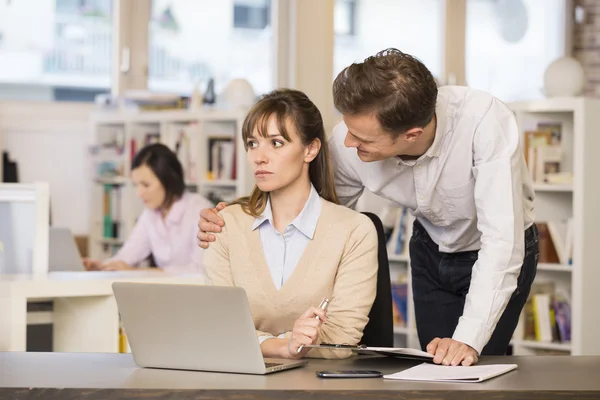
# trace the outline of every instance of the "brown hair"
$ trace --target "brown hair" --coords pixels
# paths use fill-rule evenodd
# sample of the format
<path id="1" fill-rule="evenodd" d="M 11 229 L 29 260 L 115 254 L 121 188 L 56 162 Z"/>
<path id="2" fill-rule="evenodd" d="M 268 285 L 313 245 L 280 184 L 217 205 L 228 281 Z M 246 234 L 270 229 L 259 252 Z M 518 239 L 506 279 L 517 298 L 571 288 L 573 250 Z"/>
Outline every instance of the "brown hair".
<path id="1" fill-rule="evenodd" d="M 414 127 L 424 127 L 433 119 L 437 97 L 437 84 L 431 72 L 417 58 L 393 48 L 384 50 L 366 59 L 361 63 L 355 63 L 347 67 L 338 74 L 333 85 L 333 94 L 335 107 L 343 114 L 354 115 L 375 112 L 376 117 L 383 129 L 396 137 L 400 134 Z"/>
<path id="2" fill-rule="evenodd" d="M 242 137 L 247 151 L 247 140 L 256 132 L 263 137 L 268 137 L 267 125 L 271 117 L 275 118 L 279 132 L 287 141 L 292 141 L 285 123 L 290 121 L 296 130 L 303 145 L 308 145 L 316 139 L 320 139 L 321 145 L 320 151 L 309 166 L 309 177 L 312 184 L 321 197 L 328 201 L 339 204 L 335 188 L 328 147 L 321 113 L 312 101 L 302 92 L 291 89 L 277 89 L 263 96 L 251 109 L 246 117 L 242 127 Z M 242 197 L 231 204 L 240 204 L 246 213 L 255 217 L 260 216 L 264 210 L 268 199 L 268 192 L 262 191 L 255 185 L 250 197 Z"/>

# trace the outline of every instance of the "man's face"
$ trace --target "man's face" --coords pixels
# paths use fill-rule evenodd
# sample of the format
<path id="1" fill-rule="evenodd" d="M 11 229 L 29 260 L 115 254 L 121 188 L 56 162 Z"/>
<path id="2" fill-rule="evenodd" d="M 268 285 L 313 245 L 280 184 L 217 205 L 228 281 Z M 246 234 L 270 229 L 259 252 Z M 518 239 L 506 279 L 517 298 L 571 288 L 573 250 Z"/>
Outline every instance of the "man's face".
<path id="1" fill-rule="evenodd" d="M 357 149 L 357 153 L 360 159 L 365 162 L 369 162 L 381 160 L 394 157 L 398 155 L 407 154 L 406 151 L 410 149 L 412 141 L 407 141 L 405 135 L 401 134 L 395 138 L 392 134 L 383 130 L 374 113 L 369 114 L 351 115 L 343 115 L 343 119 L 348 130 L 344 143 L 345 147 L 352 147 Z"/>

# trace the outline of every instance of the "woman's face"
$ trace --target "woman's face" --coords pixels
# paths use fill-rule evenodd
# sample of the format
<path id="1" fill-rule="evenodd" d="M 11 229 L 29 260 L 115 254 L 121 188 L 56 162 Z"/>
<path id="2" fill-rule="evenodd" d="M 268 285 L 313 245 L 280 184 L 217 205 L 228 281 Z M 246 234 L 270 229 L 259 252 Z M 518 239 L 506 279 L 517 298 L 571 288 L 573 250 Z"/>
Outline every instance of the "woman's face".
<path id="1" fill-rule="evenodd" d="M 164 203 L 166 194 L 163 186 L 157 177 L 149 167 L 145 165 L 141 165 L 141 166 L 132 170 L 131 174 L 133 182 L 136 188 L 136 194 L 143 202 L 145 206 L 151 209 L 159 209 Z"/>
<path id="2" fill-rule="evenodd" d="M 256 128 L 247 141 L 247 154 L 249 165 L 254 175 L 257 186 L 262 192 L 271 192 L 288 187 L 303 177 L 308 177 L 308 168 L 310 163 L 316 156 L 320 148 L 320 143 L 317 139 L 307 146 L 303 145 L 300 137 L 294 126 L 290 121 L 286 121 L 286 129 L 291 141 L 286 140 L 279 131 L 275 117 L 271 116 L 268 121 L 267 128 L 267 137 L 261 136 Z"/>

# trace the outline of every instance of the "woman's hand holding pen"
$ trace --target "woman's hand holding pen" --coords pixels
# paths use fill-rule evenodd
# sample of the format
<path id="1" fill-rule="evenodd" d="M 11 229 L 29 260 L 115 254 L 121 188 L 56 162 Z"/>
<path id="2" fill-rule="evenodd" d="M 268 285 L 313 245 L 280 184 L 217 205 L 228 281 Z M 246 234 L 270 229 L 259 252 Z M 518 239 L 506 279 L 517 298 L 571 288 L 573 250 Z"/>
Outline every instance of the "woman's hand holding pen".
<path id="1" fill-rule="evenodd" d="M 291 336 L 288 343 L 288 358 L 297 359 L 301 358 L 311 349 L 304 347 L 299 353 L 298 350 L 302 345 L 307 345 L 316 344 L 318 339 L 320 329 L 323 323 L 326 322 L 326 310 L 316 307 L 312 307 L 295 321 Z"/>

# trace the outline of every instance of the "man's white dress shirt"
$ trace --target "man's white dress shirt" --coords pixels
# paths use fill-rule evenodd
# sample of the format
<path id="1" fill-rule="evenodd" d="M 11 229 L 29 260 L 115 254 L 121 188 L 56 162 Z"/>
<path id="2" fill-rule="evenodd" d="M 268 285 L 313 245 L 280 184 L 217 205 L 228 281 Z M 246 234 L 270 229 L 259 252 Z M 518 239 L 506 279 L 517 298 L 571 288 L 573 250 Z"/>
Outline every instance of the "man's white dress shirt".
<path id="1" fill-rule="evenodd" d="M 342 203 L 353 208 L 365 188 L 378 195 L 407 207 L 427 231 L 442 252 L 453 252 L 479 250 L 479 256 L 473 268 L 472 279 L 463 314 L 452 337 L 471 346 L 480 353 L 487 342 L 517 285 L 517 280 L 524 257 L 524 232 L 534 221 L 533 205 L 534 194 L 520 144 L 520 134 L 514 115 L 506 105 L 489 94 L 465 87 L 446 86 L 439 88 L 436 109 L 437 126 L 434 142 L 425 154 L 416 160 L 403 160 L 399 157 L 368 163 L 360 161 L 355 148 L 346 148 L 343 142 L 348 129 L 342 122 L 335 127 L 330 142 L 335 168 L 336 189 Z"/>

